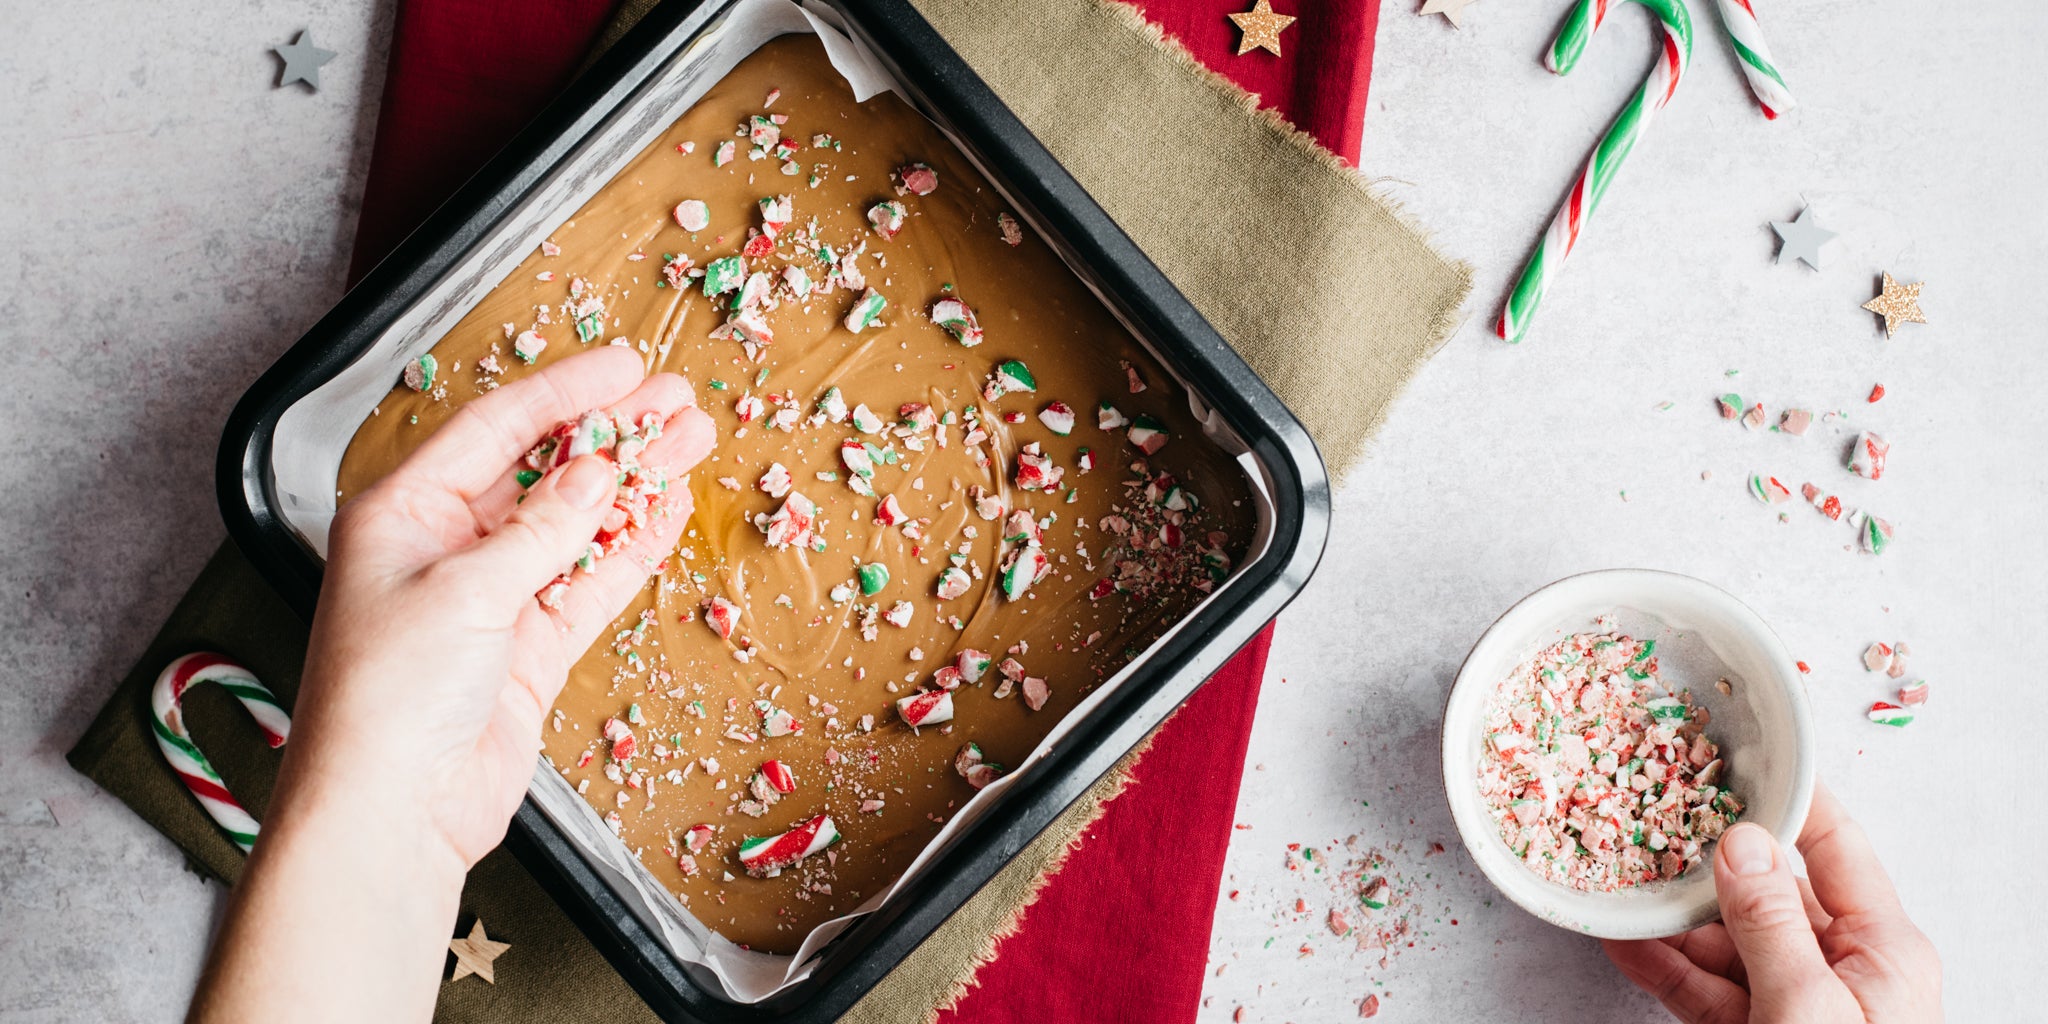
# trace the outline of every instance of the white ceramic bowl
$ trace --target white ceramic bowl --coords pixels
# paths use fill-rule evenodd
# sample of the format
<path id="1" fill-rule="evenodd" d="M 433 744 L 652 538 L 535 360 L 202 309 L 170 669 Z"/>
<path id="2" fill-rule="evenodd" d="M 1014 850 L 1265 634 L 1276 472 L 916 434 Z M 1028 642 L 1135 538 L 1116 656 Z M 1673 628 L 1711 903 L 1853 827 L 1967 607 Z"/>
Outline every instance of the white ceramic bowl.
<path id="1" fill-rule="evenodd" d="M 1782 840 L 1797 836 L 1808 811 L 1815 769 L 1811 718 L 1802 678 L 1782 642 L 1752 610 L 1723 590 L 1690 577 L 1654 570 L 1615 569 L 1567 577 L 1526 596 L 1493 623 L 1468 654 L 1449 695 L 1444 717 L 1442 752 L 1446 791 L 1454 819 L 1468 850 L 1491 883 L 1523 909 L 1558 926 L 1601 937 L 1633 939 L 1674 935 L 1718 918 L 1711 862 L 1704 862 L 1677 879 L 1609 893 L 1584 892 L 1542 879 L 1520 862 L 1502 839 L 1477 787 L 1485 706 L 1497 686 L 1534 653 L 1568 635 L 1597 629 L 1595 618 L 1613 614 L 1618 630 L 1638 639 L 1657 639 L 1661 679 L 1672 688 L 1684 687 L 1712 714 L 1706 733 L 1719 744 L 1728 766 L 1726 785 L 1746 804 L 1741 820 L 1761 824 Z M 1713 684 L 1725 676 L 1733 691 L 1724 697 Z"/>

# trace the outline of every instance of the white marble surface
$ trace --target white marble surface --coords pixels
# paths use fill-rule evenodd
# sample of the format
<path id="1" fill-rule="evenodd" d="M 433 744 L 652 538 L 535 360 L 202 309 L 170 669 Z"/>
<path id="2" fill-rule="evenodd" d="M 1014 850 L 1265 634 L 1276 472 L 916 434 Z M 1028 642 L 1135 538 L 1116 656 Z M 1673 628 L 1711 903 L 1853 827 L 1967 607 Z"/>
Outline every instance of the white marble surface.
<path id="1" fill-rule="evenodd" d="M 1499 295 L 1590 142 L 1648 62 L 1648 18 L 1622 6 L 1578 74 L 1553 80 L 1537 62 L 1564 4 L 1479 2 L 1458 33 L 1400 0 L 1382 25 L 1364 165 L 1479 274 L 1469 323 L 1423 371 L 1338 499 L 1335 539 L 1317 580 L 1282 621 L 1251 754 L 1216 932 L 1204 1020 L 1343 1020 L 1368 991 L 1383 996 L 1383 1019 L 1661 1019 L 1583 940 L 1552 930 L 1494 897 L 1457 848 L 1435 771 L 1438 704 L 1463 651 L 1498 610 L 1541 583 L 1584 568 L 1640 564 L 1692 573 L 1731 589 L 1757 608 L 1812 667 L 1824 774 L 1869 826 L 1911 909 L 1943 950 L 1955 1020 L 2016 1019 L 2030 962 L 2023 936 L 2048 910 L 2026 867 L 2048 836 L 2019 803 L 2032 743 L 1989 726 L 2025 715 L 2031 659 L 2019 657 L 2048 605 L 2036 520 L 2048 472 L 2022 455 L 2048 422 L 2028 278 L 2039 262 L 2048 125 L 2023 47 L 2048 29 L 2048 8 L 2021 0 L 1957 8 L 1900 1 L 1769 3 L 1762 14 L 1803 107 L 1777 124 L 1756 116 L 1704 4 L 1694 70 L 1619 180 L 1523 346 L 1507 348 L 1486 334 Z M 0 1021 L 177 1020 L 219 900 L 167 842 L 61 762 L 69 747 L 221 534 L 210 487 L 214 442 L 233 397 L 340 294 L 389 31 L 391 0 L 249 0 L 235 4 L 9 3 L 0 66 L 9 148 L 0 153 L 0 295 L 8 434 L 30 453 L 0 468 L 1 649 L 16 672 L 0 706 Z M 1320 923 L 1280 920 L 1297 895 L 1327 906 L 1328 888 L 1285 871 L 1285 845 L 1349 837 L 1388 849 L 1425 935 L 1390 959 L 1342 950 Z M 1799 441 L 1715 420 L 1710 398 L 1729 389 L 1765 403 L 1840 410 L 1895 442 L 1888 479 L 1867 484 L 1835 468 L 1849 436 L 1830 424 Z M 1895 549 L 1878 559 L 1844 551 L 1848 531 L 1795 504 L 1784 524 L 1742 491 L 1755 471 L 1835 488 L 1899 524 Z M 1871 639 L 1906 639 L 1936 691 L 1926 715 L 1906 731 L 1877 730 L 1859 712 L 1885 690 L 1856 661 Z M 1804 196 L 1841 235 L 1825 273 L 1772 265 L 1768 221 L 1796 214 Z M 1925 325 L 1885 342 L 1860 309 L 1880 269 L 1927 283 Z M 337 58 L 320 93 L 274 89 L 271 47 L 306 26 Z"/>

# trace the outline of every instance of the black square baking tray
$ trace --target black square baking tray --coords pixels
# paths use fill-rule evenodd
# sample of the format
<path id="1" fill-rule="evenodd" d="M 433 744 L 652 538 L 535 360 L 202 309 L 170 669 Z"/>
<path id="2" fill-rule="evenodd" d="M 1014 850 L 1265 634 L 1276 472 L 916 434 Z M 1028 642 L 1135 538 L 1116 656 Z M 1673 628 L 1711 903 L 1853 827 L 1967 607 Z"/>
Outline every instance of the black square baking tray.
<path id="1" fill-rule="evenodd" d="M 1144 654 L 1131 676 L 897 895 L 823 947 L 811 976 L 758 1003 L 734 1003 L 697 968 L 677 960 L 627 900 L 528 798 L 514 820 L 507 843 L 637 992 L 665 1019 L 692 1022 L 822 1022 L 837 1018 L 894 967 L 1279 612 L 1302 589 L 1321 554 L 1328 530 L 1329 500 L 1325 470 L 1313 443 L 1285 406 L 906 0 L 810 0 L 831 13 L 893 73 L 908 102 L 950 135 L 1019 212 L 1248 450 L 1239 460 L 1269 503 L 1260 543 L 1230 581 Z M 310 617 L 321 579 L 321 559 L 292 524 L 273 466 L 279 421 L 293 405 L 346 369 L 540 190 L 577 150 L 729 11 L 738 0 L 670 1 L 658 6 L 373 270 L 251 387 L 229 418 L 217 465 L 218 496 L 230 535 L 282 596 Z"/>

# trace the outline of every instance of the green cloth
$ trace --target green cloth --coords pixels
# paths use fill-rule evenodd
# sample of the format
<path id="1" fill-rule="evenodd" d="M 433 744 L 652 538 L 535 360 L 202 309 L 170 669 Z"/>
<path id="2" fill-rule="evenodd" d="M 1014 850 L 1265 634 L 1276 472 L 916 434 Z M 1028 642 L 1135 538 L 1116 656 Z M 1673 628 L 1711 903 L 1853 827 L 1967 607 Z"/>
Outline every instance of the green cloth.
<path id="1" fill-rule="evenodd" d="M 1410 374 L 1449 333 L 1469 284 L 1469 269 L 1441 257 L 1357 175 L 1206 70 L 1126 7 L 1097 0 L 914 0 L 920 9 L 1302 418 L 1337 474 L 1356 456 Z M 149 691 L 163 665 L 192 650 L 216 650 L 248 665 L 289 706 L 296 694 L 307 630 L 231 544 L 213 558 L 69 757 L 74 765 L 169 836 L 206 872 L 232 883 L 243 860 L 167 768 L 150 733 Z M 472 978 L 443 986 L 436 1016 L 443 1021 L 641 1022 L 654 1016 L 517 862 L 500 848 L 471 871 L 452 938 L 481 917 L 493 938 L 513 944 L 499 960 L 495 986 Z M 1099 782 L 846 1016 L 863 1024 L 924 1021 L 953 1001 L 1125 777 L 1120 769 Z M 240 708 L 217 687 L 198 687 L 185 700 L 186 722 L 232 792 L 261 820 L 279 758 Z M 652 6 L 655 0 L 626 0 L 598 44 L 607 47 Z M 1119 96 L 1146 96 L 1142 109 L 1117 105 Z M 1275 252 L 1289 258 L 1263 262 L 1245 254 Z"/>

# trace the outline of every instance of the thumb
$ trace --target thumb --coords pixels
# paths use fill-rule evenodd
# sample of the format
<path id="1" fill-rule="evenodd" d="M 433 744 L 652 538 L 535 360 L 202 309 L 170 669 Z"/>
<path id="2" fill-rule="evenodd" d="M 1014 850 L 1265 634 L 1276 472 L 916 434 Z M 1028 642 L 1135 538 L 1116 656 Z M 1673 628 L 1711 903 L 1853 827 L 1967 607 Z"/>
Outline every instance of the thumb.
<path id="1" fill-rule="evenodd" d="M 566 570 L 581 556 L 602 525 L 617 489 L 617 470 L 609 460 L 596 454 L 576 458 L 529 488 L 509 516 L 485 537 L 453 556 L 459 573 L 490 592 L 528 597 Z"/>
<path id="2" fill-rule="evenodd" d="M 1804 1008 L 1813 1007 L 1834 977 L 1820 950 L 1788 861 L 1769 831 L 1753 823 L 1740 823 L 1729 829 L 1719 840 L 1714 860 L 1715 884 L 1723 922 L 1746 970 L 1751 996 L 1752 1020 L 1808 1019 Z"/>

